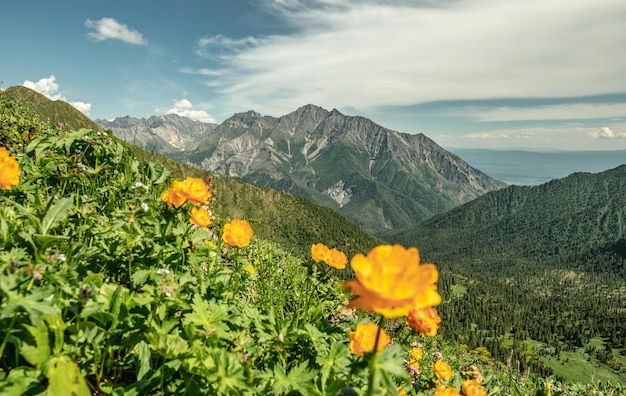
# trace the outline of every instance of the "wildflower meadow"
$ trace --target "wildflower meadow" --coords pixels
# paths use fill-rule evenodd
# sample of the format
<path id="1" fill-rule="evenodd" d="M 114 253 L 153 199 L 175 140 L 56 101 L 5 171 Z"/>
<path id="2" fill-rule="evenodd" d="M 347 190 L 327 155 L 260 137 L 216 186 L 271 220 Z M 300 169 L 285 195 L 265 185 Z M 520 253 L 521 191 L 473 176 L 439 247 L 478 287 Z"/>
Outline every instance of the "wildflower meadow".
<path id="1" fill-rule="evenodd" d="M 211 208 L 216 195 L 211 178 L 173 178 L 165 165 L 141 160 L 107 131 L 69 130 L 64 125 L 48 126 L 14 103 L 3 102 L 0 136 L 0 395 L 465 395 L 532 395 L 617 394 L 624 390 L 609 384 L 563 384 L 551 378 L 523 377 L 513 369 L 480 360 L 477 353 L 439 340 L 437 330 L 452 318 L 440 318 L 436 306 L 447 303 L 437 290 L 438 272 L 435 264 L 421 262 L 418 248 L 383 244 L 349 258 L 340 246 L 326 246 L 323 241 L 312 241 L 307 259 L 290 254 L 289 249 L 255 235 L 253 219 L 216 217 Z"/>

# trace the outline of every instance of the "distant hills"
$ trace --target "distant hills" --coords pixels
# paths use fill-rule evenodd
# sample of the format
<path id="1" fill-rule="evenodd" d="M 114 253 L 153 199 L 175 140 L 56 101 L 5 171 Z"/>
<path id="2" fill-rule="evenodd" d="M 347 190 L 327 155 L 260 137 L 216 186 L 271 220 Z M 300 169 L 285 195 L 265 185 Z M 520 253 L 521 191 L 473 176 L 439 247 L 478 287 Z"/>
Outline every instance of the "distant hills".
<path id="1" fill-rule="evenodd" d="M 431 216 L 473 199 L 489 191 L 500 188 L 505 185 L 474 168 L 460 158 L 448 152 L 422 134 L 411 135 L 389 130 L 363 117 L 346 116 L 336 110 L 329 111 L 315 105 L 307 105 L 281 117 L 262 116 L 254 111 L 235 114 L 206 135 L 194 150 L 176 151 L 161 144 L 154 143 L 155 151 L 163 152 L 178 161 L 194 165 L 218 175 L 237 177 L 256 185 L 298 195 L 338 211 L 366 230 L 375 233 L 390 229 L 407 228 Z M 127 117 L 106 123 L 99 121 L 102 125 L 115 131 L 118 136 L 125 134 L 130 123 Z M 134 120 L 135 124 L 149 124 L 154 117 L 144 121 Z M 162 124 L 146 133 L 158 134 Z M 196 140 L 198 134 L 188 140 Z"/>
<path id="2" fill-rule="evenodd" d="M 544 362 L 566 373 L 559 351 L 573 351 L 583 347 L 604 363 L 626 374 L 626 367 L 610 351 L 623 351 L 626 346 L 626 232 L 626 164 L 598 174 L 578 173 L 537 186 L 512 186 L 488 193 L 470 202 L 426 220 L 415 227 L 395 234 L 387 234 L 385 239 L 390 242 L 419 247 L 423 260 L 436 263 L 440 268 L 446 268 L 443 287 L 464 291 L 464 297 L 441 307 L 442 315 L 455 318 L 443 331 L 451 337 L 475 346 L 484 345 L 499 359 L 506 359 L 510 347 L 527 348 L 527 340 L 540 341 Z M 587 345 L 592 339 L 601 340 L 597 348 Z"/>
<path id="3" fill-rule="evenodd" d="M 421 246 L 423 253 L 440 261 L 459 264 L 475 272 L 487 273 L 496 277 L 508 277 L 520 260 L 524 260 L 524 272 L 528 275 L 533 271 L 546 271 L 563 268 L 594 272 L 601 265 L 599 272 L 609 271 L 626 279 L 626 261 L 609 268 L 606 255 L 619 257 L 626 260 L 626 252 L 623 247 L 626 236 L 626 164 L 598 174 L 578 173 L 537 186 L 512 186 L 489 193 L 466 204 L 426 220 L 416 227 L 396 234 L 389 238 L 404 244 Z M 600 261 L 598 255 L 603 252 Z"/>

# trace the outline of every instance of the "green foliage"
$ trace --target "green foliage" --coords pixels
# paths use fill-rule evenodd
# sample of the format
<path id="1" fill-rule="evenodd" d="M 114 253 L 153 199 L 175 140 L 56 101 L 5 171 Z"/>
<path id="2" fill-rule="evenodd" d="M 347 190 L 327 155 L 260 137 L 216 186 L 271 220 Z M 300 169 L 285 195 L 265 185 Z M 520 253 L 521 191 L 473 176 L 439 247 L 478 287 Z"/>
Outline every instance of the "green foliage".
<path id="1" fill-rule="evenodd" d="M 377 355 L 369 354 L 364 360 L 349 352 L 347 333 L 359 319 L 346 307 L 336 270 L 293 254 L 275 241 L 255 237 L 248 249 L 231 248 L 221 243 L 221 225 L 226 219 L 217 215 L 207 230 L 189 224 L 189 207 L 169 208 L 160 198 L 172 179 L 165 166 L 138 159 L 131 150 L 104 132 L 84 129 L 63 131 L 50 127 L 38 129 L 35 137 L 2 137 L 2 142 L 18 160 L 21 170 L 20 185 L 0 192 L 0 394 L 148 395 L 191 394 L 207 395 L 294 394 L 314 395 L 359 393 L 396 394 L 397 386 L 430 395 L 435 376 L 428 368 L 435 358 L 427 354 L 423 363 L 425 374 L 411 382 L 403 367 L 408 344 L 417 336 L 399 331 L 397 322 L 386 326 L 398 342 Z M 482 371 L 487 389 L 494 395 L 503 389 L 512 394 L 528 394 L 551 389 L 557 381 L 519 377 L 509 370 L 493 370 L 486 365 Z M 470 375 L 462 368 L 479 359 L 481 354 L 440 344 L 438 338 L 423 340 L 425 351 L 441 351 L 456 371 L 448 385 L 458 389 L 462 380 Z M 35 118 L 5 101 L 0 114 L 18 114 L 15 126 Z M 608 384 L 574 384 L 583 391 L 622 391 L 621 387 Z"/>

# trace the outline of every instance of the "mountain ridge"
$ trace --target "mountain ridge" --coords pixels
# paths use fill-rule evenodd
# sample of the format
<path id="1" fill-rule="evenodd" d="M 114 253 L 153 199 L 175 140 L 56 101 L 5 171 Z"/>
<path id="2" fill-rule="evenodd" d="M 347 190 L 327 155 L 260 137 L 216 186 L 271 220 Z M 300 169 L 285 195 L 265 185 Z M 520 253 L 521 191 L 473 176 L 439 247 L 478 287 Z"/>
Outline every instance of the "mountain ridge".
<path id="1" fill-rule="evenodd" d="M 309 103 L 281 117 L 264 116 L 253 110 L 235 114 L 223 122 L 191 152 L 172 154 L 173 159 L 200 167 L 216 174 L 240 178 L 257 185 L 299 195 L 335 209 L 370 232 L 378 232 L 390 228 L 406 228 L 436 213 L 444 211 L 504 185 L 468 164 L 459 157 L 445 150 L 423 134 L 407 134 L 385 128 L 364 117 L 344 115 L 336 109 L 330 111 Z"/>
<path id="2" fill-rule="evenodd" d="M 158 116 L 151 116 L 147 118 L 136 118 L 128 116 L 118 117 L 110 121 L 98 119 L 94 121 L 104 128 L 112 130 L 116 137 L 132 143 L 146 150 L 164 153 L 185 151 L 195 149 L 200 141 L 214 130 L 217 124 L 206 123 L 175 114 L 166 114 Z"/>

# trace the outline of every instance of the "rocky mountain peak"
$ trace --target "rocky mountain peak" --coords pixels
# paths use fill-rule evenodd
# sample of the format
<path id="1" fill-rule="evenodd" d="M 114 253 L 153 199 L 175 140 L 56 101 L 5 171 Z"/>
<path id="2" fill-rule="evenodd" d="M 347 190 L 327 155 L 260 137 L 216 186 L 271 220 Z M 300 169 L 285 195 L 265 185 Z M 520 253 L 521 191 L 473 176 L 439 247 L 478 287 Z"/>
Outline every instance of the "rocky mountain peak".
<path id="1" fill-rule="evenodd" d="M 336 109 L 329 111 L 309 103 L 279 118 L 263 116 L 253 111 L 235 114 L 223 123 L 188 156 L 191 162 L 213 173 L 238 177 L 263 187 L 273 188 L 303 196 L 319 203 L 332 207 L 366 229 L 374 232 L 389 228 L 402 228 L 410 226 L 429 216 L 463 203 L 504 185 L 470 166 L 423 135 L 410 135 L 387 129 L 364 117 L 344 115 Z"/>

